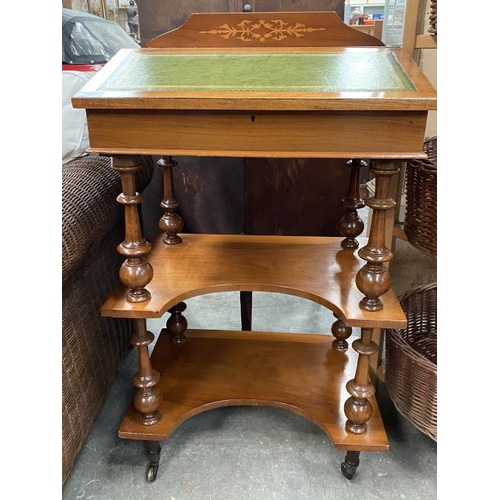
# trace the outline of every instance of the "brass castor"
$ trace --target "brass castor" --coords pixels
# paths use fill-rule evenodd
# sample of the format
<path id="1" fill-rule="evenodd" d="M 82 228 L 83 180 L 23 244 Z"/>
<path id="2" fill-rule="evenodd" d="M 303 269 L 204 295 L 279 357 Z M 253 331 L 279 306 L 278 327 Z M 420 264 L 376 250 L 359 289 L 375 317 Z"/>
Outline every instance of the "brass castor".
<path id="1" fill-rule="evenodd" d="M 342 462 L 341 467 L 341 471 L 344 477 L 350 480 L 354 475 L 359 465 L 359 459 L 360 451 L 347 451 L 344 462 Z"/>
<path id="2" fill-rule="evenodd" d="M 146 474 L 146 478 L 148 482 L 154 482 L 156 479 L 159 466 L 158 462 L 157 464 L 150 464 Z"/>
<path id="3" fill-rule="evenodd" d="M 150 464 L 147 470 L 146 474 L 146 478 L 148 482 L 153 482 L 156 480 L 158 471 L 161 449 L 160 443 L 157 441 L 146 441 L 146 446 L 147 454 L 150 459 Z"/>

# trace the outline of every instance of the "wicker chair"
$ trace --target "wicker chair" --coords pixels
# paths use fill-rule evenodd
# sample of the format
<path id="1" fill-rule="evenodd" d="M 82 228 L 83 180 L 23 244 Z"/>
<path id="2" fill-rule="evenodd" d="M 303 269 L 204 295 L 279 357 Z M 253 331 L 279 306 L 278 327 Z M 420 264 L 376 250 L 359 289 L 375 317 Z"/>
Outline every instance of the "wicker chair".
<path id="1" fill-rule="evenodd" d="M 128 350 L 128 341 L 132 332 L 131 321 L 103 318 L 100 314 L 100 307 L 117 283 L 119 268 L 124 258 L 115 251 L 117 246 L 123 239 L 123 209 L 115 200 L 121 190 L 119 174 L 112 169 L 109 158 L 91 155 L 65 163 L 62 168 L 62 484 L 66 482 L 79 452 L 102 405 L 120 362 Z M 154 165 L 152 157 L 142 157 L 143 167 L 137 177 L 137 188 L 140 192 L 147 186 L 153 173 Z"/>

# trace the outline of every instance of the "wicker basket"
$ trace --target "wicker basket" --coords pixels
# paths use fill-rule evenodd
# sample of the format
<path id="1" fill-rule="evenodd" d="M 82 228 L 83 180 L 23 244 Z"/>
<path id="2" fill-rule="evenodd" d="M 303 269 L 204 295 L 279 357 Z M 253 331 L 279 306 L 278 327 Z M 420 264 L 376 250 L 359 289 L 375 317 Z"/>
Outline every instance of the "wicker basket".
<path id="1" fill-rule="evenodd" d="M 386 351 L 385 368 L 386 384 L 389 395 L 397 410 L 419 430 L 437 442 L 437 283 L 420 286 L 410 289 L 401 297 L 400 302 L 409 322 L 405 330 L 387 330 L 385 335 Z"/>
<path id="2" fill-rule="evenodd" d="M 409 242 L 424 253 L 433 257 L 437 257 L 437 135 L 425 140 L 423 149 L 428 155 L 428 160 L 414 160 L 408 163 L 406 169 L 406 207 L 404 223 L 404 230 Z"/>
<path id="3" fill-rule="evenodd" d="M 430 4 L 429 21 L 430 25 L 428 31 L 431 35 L 437 35 L 437 0 L 431 0 Z"/>

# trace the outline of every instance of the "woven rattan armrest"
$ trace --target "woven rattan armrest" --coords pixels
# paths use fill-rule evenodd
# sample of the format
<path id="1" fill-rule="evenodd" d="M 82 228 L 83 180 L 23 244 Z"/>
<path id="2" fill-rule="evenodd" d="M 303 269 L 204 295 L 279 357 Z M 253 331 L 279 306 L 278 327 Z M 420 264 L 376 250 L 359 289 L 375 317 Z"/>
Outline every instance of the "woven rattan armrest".
<path id="1" fill-rule="evenodd" d="M 123 209 L 115 200 L 121 191 L 121 187 L 119 174 L 111 168 L 111 158 L 92 154 L 87 156 L 70 161 L 62 166 L 62 282 L 64 283 L 74 270 L 79 266 L 90 247 L 99 244 L 110 229 L 123 218 Z M 154 166 L 152 157 L 146 156 L 141 158 L 143 167 L 137 176 L 137 188 L 140 192 L 148 183 L 151 177 Z"/>

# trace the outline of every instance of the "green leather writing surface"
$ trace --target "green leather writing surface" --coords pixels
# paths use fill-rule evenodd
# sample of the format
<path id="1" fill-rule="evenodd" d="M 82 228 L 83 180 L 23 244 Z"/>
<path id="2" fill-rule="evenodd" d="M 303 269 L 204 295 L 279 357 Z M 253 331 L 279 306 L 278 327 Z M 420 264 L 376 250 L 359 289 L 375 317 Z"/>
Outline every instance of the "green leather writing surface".
<path id="1" fill-rule="evenodd" d="M 403 70 L 396 57 L 389 51 L 372 51 L 368 50 L 331 53 L 178 53 L 130 52 L 122 64 L 101 86 L 99 91 L 143 91 L 268 92 L 412 92 L 416 89 Z"/>

